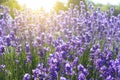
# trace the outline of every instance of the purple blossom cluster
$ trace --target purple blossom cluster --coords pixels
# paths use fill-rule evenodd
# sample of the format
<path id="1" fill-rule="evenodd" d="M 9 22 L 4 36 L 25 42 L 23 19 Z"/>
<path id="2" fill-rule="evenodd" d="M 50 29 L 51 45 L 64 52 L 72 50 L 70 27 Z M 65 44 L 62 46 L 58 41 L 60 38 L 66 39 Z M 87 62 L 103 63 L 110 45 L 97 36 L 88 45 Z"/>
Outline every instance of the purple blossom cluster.
<path id="1" fill-rule="evenodd" d="M 32 69 L 23 76 L 23 80 L 32 80 L 30 79 L 39 80 L 98 80 L 119 80 L 120 78 L 120 69 L 119 71 L 120 63 L 119 47 L 120 35 L 120 15 L 119 13 L 117 17 L 113 15 L 114 11 L 113 7 L 106 11 L 102 11 L 99 7 L 95 10 L 93 5 L 91 3 L 87 8 L 81 0 L 80 5 L 73 6 L 72 3 L 67 11 L 62 11 L 58 14 L 55 13 L 55 11 L 51 11 L 50 13 L 46 13 L 42 11 L 32 11 L 29 9 L 25 9 L 22 11 L 14 10 L 14 19 L 10 18 L 9 12 L 9 8 L 2 6 L 0 6 L 1 12 L 0 16 L 2 16 L 0 20 L 0 56 L 3 56 L 7 54 L 12 54 L 12 52 L 11 48 L 15 48 L 15 56 L 16 54 L 18 59 L 15 60 L 16 63 L 19 63 L 21 58 L 19 57 L 25 57 L 23 64 L 26 66 L 30 65 L 34 65 L 34 58 L 37 58 L 39 62 L 34 66 L 38 66 Z M 8 66 L 2 64 L 4 68 Z M 22 55 L 25 53 L 25 56 Z"/>
<path id="2" fill-rule="evenodd" d="M 118 70 L 119 64 L 119 54 L 117 55 L 116 56 L 112 50 L 104 49 L 104 51 L 101 51 L 99 43 L 98 45 L 95 45 L 91 48 L 90 53 L 90 59 L 93 64 L 91 65 L 94 66 L 94 67 L 99 74 L 99 78 L 101 78 L 105 80 L 119 80 L 120 79 L 119 72 L 119 68 Z"/>

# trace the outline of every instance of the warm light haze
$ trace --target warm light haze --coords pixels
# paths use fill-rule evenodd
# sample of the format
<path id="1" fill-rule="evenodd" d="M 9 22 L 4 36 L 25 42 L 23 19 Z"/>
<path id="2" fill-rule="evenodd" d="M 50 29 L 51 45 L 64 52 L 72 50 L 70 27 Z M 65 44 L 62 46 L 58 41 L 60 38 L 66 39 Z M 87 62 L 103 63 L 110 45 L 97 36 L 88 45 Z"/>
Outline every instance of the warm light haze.
<path id="1" fill-rule="evenodd" d="M 108 4 L 115 5 L 119 5 L 120 4 L 120 0 L 90 0 L 97 4 L 98 3 L 107 5 Z"/>
<path id="2" fill-rule="evenodd" d="M 64 3 L 68 2 L 66 1 L 68 0 L 17 0 L 20 5 L 25 5 L 29 8 L 33 9 L 37 9 L 41 8 L 41 7 L 45 9 L 45 11 L 50 11 L 53 7 L 55 5 L 56 1 L 60 1 Z"/>

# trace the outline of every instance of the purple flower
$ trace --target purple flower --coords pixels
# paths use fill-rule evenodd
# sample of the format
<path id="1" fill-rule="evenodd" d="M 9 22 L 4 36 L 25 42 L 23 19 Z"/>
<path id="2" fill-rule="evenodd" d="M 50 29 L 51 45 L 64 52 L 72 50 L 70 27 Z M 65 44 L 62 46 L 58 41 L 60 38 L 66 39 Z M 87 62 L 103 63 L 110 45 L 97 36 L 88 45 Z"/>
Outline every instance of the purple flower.
<path id="1" fill-rule="evenodd" d="M 9 35 L 7 36 L 6 37 L 6 45 L 9 46 L 11 45 L 11 40 Z"/>
<path id="2" fill-rule="evenodd" d="M 33 74 L 33 77 L 34 79 L 39 78 L 39 77 L 41 73 L 41 69 L 40 71 L 37 67 L 35 70 L 32 70 Z"/>
<path id="3" fill-rule="evenodd" d="M 114 77 L 113 79 L 110 75 L 108 76 L 107 77 L 105 80 L 114 80 Z"/>
<path id="4" fill-rule="evenodd" d="M 30 47 L 28 43 L 26 42 L 25 46 L 27 47 L 25 47 L 26 53 L 28 53 L 30 52 Z"/>
<path id="5" fill-rule="evenodd" d="M 0 36 L 2 36 L 2 29 L 0 27 Z"/>
<path id="6" fill-rule="evenodd" d="M 71 64 L 70 63 L 66 63 L 65 66 L 65 71 L 66 75 L 72 75 L 73 74 L 73 70 Z"/>
<path id="7" fill-rule="evenodd" d="M 23 80 L 30 80 L 31 76 L 30 78 L 30 74 L 26 73 L 23 78 Z"/>
<path id="8" fill-rule="evenodd" d="M 114 12 L 114 7 L 111 7 L 110 9 L 110 13 L 113 14 Z"/>
<path id="9" fill-rule="evenodd" d="M 20 60 L 15 60 L 15 64 L 16 62 L 18 65 L 19 61 Z"/>
<path id="10" fill-rule="evenodd" d="M 28 53 L 26 56 L 27 60 L 27 62 L 31 62 L 32 60 L 32 54 Z"/>
<path id="11" fill-rule="evenodd" d="M 21 53 L 22 49 L 22 45 L 18 45 L 17 50 L 16 51 L 18 55 Z"/>
<path id="12" fill-rule="evenodd" d="M 0 45 L 0 55 L 2 55 L 5 50 L 5 47 L 2 45 Z"/>
<path id="13" fill-rule="evenodd" d="M 80 5 L 84 5 L 84 2 L 82 1 L 80 1 Z"/>
<path id="14" fill-rule="evenodd" d="M 78 65 L 79 59 L 77 56 L 73 61 L 72 66 L 74 67 L 75 66 L 76 67 Z"/>
<path id="15" fill-rule="evenodd" d="M 50 80 L 56 80 L 58 76 L 58 75 L 57 71 L 52 71 L 54 70 L 50 71 L 50 78 L 51 76 Z"/>
<path id="16" fill-rule="evenodd" d="M 86 80 L 86 78 L 84 74 L 82 73 L 81 72 L 78 76 L 78 80 Z"/>
<path id="17" fill-rule="evenodd" d="M 78 68 L 78 72 L 81 73 L 82 72 L 86 77 L 88 74 L 88 70 L 84 68 L 84 66 L 80 64 L 79 64 L 77 68 Z"/>
<path id="18" fill-rule="evenodd" d="M 60 80 L 68 80 L 64 77 L 60 77 Z"/>
<path id="19" fill-rule="evenodd" d="M 3 63 L 1 66 L 0 64 L 0 68 L 3 69 L 6 67 Z"/>
<path id="20" fill-rule="evenodd" d="M 38 52 L 38 55 L 43 58 L 45 57 L 47 52 L 48 52 L 48 48 L 47 48 L 43 47 L 45 48 L 40 48 Z"/>
<path id="21" fill-rule="evenodd" d="M 79 64 L 77 68 L 78 68 L 78 71 L 83 71 L 84 68 L 83 65 Z"/>
<path id="22" fill-rule="evenodd" d="M 44 65 L 43 63 L 39 63 L 37 67 L 38 69 L 42 70 Z"/>

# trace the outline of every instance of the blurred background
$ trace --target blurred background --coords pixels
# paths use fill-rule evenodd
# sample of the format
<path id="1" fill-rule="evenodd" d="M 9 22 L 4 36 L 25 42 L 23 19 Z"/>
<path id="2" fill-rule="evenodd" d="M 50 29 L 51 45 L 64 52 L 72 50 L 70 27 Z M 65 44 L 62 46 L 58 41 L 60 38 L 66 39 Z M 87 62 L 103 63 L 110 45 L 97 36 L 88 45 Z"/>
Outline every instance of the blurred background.
<path id="1" fill-rule="evenodd" d="M 101 10 L 105 11 L 106 10 L 110 9 L 110 7 L 114 7 L 115 9 L 114 15 L 117 16 L 118 14 L 119 12 L 120 14 L 120 0 L 0 0 L 0 5 L 5 5 L 9 7 L 10 8 L 10 12 L 12 16 L 13 17 L 14 17 L 13 13 L 15 12 L 13 12 L 14 8 L 15 8 L 21 11 L 25 8 L 31 8 L 31 10 L 38 9 L 39 9 L 49 12 L 51 9 L 56 11 L 58 14 L 60 10 L 64 10 L 64 11 L 68 9 L 69 9 L 70 6 L 68 6 L 72 3 L 75 7 L 75 5 L 79 5 L 79 2 L 82 1 L 84 2 L 87 7 L 89 3 L 92 3 L 93 4 L 95 9 L 98 7 L 101 7 Z"/>

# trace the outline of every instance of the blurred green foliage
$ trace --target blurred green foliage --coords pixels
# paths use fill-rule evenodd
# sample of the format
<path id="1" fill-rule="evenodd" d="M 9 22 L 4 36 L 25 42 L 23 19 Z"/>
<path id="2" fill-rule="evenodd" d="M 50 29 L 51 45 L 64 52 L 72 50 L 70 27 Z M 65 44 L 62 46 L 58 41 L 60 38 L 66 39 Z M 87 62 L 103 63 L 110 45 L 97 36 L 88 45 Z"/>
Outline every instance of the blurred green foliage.
<path id="1" fill-rule="evenodd" d="M 116 17 L 119 13 L 120 15 L 120 5 L 116 5 L 118 6 L 115 6 L 115 10 L 114 14 Z"/>
<path id="2" fill-rule="evenodd" d="M 57 1 L 54 7 L 54 9 L 58 14 L 60 10 L 65 10 L 63 11 L 67 10 L 68 7 L 66 6 L 65 5 L 63 2 Z"/>
<path id="3" fill-rule="evenodd" d="M 86 1 L 88 0 L 68 0 L 68 7 L 69 7 L 71 3 L 75 6 L 75 5 L 79 5 L 80 1 L 83 1 L 86 6 Z"/>
<path id="4" fill-rule="evenodd" d="M 5 2 L 9 0 L 0 0 L 0 4 L 4 3 Z"/>
<path id="5" fill-rule="evenodd" d="M 14 14 L 13 9 L 15 9 L 15 8 L 19 10 L 21 10 L 21 6 L 18 4 L 17 0 L 0 0 L 0 5 L 8 6 L 10 9 L 10 13 L 13 18 L 14 18 Z"/>
<path id="6" fill-rule="evenodd" d="M 108 5 L 98 4 L 94 4 L 92 1 L 92 0 L 68 0 L 68 2 L 65 6 L 64 3 L 58 1 L 58 3 L 57 1 L 54 7 L 54 8 L 57 13 L 61 10 L 67 10 L 70 6 L 71 2 L 73 5 L 73 6 L 81 4 L 80 3 L 80 1 L 83 1 L 87 7 L 89 4 L 89 3 L 93 3 L 95 10 L 97 7 L 101 7 L 101 10 L 104 11 L 108 10 L 112 7 L 114 7 L 115 11 L 114 9 L 114 15 L 117 16 L 120 12 L 120 5 L 114 5 L 106 4 Z M 86 7 L 86 9 L 87 9 L 87 8 Z"/>
<path id="7" fill-rule="evenodd" d="M 109 4 L 105 5 L 101 4 L 94 4 L 95 6 L 95 10 L 97 7 L 101 7 L 102 12 L 103 11 L 110 10 L 111 7 L 114 7 L 114 14 L 112 15 L 118 16 L 116 15 L 120 14 L 120 5 L 113 5 Z"/>
<path id="8" fill-rule="evenodd" d="M 54 7 L 54 9 L 58 14 L 60 10 L 64 10 L 64 11 L 68 9 L 69 8 L 71 3 L 74 5 L 72 6 L 78 5 L 79 6 L 80 1 L 83 1 L 85 4 L 86 6 L 86 1 L 84 0 L 68 0 L 68 3 L 66 4 L 62 3 L 64 2 L 57 1 Z"/>

